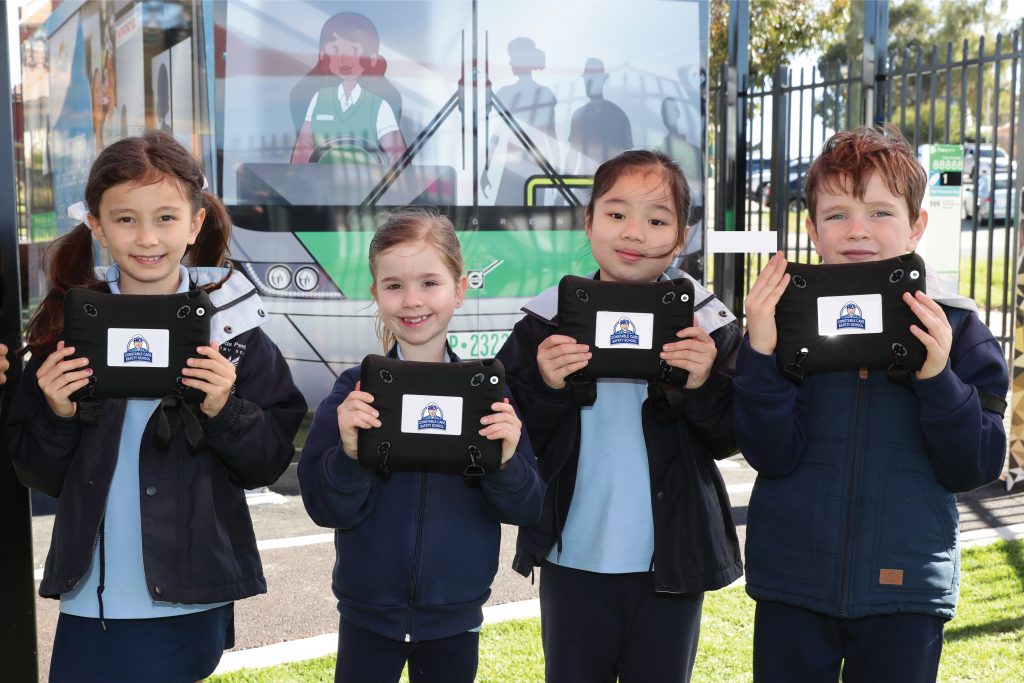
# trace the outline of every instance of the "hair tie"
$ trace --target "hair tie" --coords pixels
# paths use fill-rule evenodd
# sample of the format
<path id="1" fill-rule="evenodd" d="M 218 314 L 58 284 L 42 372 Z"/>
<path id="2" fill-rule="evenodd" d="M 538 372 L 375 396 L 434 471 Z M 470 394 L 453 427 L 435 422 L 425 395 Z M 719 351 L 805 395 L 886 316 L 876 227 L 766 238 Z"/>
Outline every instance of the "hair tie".
<path id="1" fill-rule="evenodd" d="M 67 212 L 69 217 L 78 221 L 81 223 L 86 223 L 89 212 L 88 208 L 86 206 L 84 201 L 78 201 L 68 207 Z"/>
<path id="2" fill-rule="evenodd" d="M 207 178 L 204 173 L 203 175 L 202 173 L 202 184 L 201 188 L 203 191 L 208 190 L 209 186 L 209 183 Z"/>

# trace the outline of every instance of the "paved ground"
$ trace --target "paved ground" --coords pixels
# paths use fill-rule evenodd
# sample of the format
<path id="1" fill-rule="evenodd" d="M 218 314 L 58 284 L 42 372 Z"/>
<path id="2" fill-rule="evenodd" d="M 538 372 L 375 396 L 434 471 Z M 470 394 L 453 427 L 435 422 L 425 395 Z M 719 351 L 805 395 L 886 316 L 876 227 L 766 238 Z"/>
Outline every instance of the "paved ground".
<path id="1" fill-rule="evenodd" d="M 268 594 L 239 602 L 236 607 L 236 651 L 336 632 L 338 626 L 335 602 L 330 589 L 330 577 L 335 553 L 329 531 L 315 526 L 306 515 L 300 500 L 293 464 L 272 490 L 284 496 L 285 503 L 253 506 L 251 510 L 269 588 Z M 978 529 L 1004 527 L 1024 523 L 1024 484 L 1019 484 L 1008 494 L 1000 483 L 961 497 L 960 506 L 962 533 Z M 506 527 L 503 531 L 501 562 L 489 604 L 494 605 L 531 599 L 537 597 L 537 586 L 509 570 L 514 547 L 514 530 Z M 745 532 L 747 503 L 754 478 L 754 472 L 738 456 L 723 463 L 721 469 L 730 493 L 733 513 L 742 542 Z M 53 500 L 33 494 L 35 567 L 42 568 L 53 522 Z M 37 616 L 41 672 L 47 672 L 58 606 L 57 601 L 37 599 Z"/>

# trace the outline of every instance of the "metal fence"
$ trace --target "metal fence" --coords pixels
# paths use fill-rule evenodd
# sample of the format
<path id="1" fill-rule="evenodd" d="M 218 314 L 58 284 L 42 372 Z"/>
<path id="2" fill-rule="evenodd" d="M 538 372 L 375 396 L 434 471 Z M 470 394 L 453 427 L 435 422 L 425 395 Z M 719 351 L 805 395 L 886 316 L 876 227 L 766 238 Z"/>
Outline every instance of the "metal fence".
<path id="1" fill-rule="evenodd" d="M 745 230 L 778 230 L 779 247 L 790 261 L 817 262 L 817 257 L 803 225 L 807 216 L 802 187 L 809 164 L 831 133 L 862 124 L 865 97 L 877 97 L 875 123 L 888 122 L 901 129 L 916 151 L 926 144 L 961 144 L 965 152 L 964 190 L 962 203 L 960 293 L 977 300 L 981 316 L 1010 355 L 1014 323 L 1012 313 L 1021 186 L 1015 172 L 1022 145 L 1019 132 L 1022 44 L 1019 30 L 1008 36 L 998 36 L 993 47 L 982 40 L 972 49 L 966 39 L 956 51 L 952 43 L 940 49 L 892 52 L 874 77 L 874 92 L 866 92 L 861 62 L 800 68 L 780 67 L 766 88 L 748 88 L 736 101 L 746 109 L 746 155 L 739 155 L 731 177 L 746 185 L 741 207 L 738 193 L 729 195 L 723 182 L 716 189 L 715 202 L 724 202 L 725 214 L 742 212 Z M 736 265 L 743 268 L 743 292 L 747 291 L 768 257 L 752 254 Z M 716 87 L 712 92 L 718 103 L 717 112 L 726 112 L 728 105 L 724 88 Z M 772 182 L 781 175 L 786 182 Z"/>

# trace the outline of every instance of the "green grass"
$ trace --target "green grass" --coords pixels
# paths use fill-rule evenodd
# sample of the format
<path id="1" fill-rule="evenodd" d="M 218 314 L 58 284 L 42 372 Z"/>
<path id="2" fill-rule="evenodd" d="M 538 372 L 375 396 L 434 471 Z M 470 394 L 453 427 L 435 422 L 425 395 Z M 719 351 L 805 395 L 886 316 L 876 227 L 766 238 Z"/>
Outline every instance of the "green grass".
<path id="1" fill-rule="evenodd" d="M 944 647 L 939 676 L 941 682 L 1024 680 L 1024 542 L 1014 541 L 965 550 L 963 554 L 961 598 L 957 617 L 946 626 Z M 718 682 L 749 681 L 752 643 L 753 603 L 741 588 L 731 588 L 708 594 L 705 600 L 699 649 L 693 681 Z M 543 679 L 543 656 L 540 643 L 540 626 L 538 618 L 505 622 L 484 628 L 481 637 L 478 683 L 541 683 Z M 213 683 L 284 683 L 333 680 L 334 656 L 260 670 L 245 670 L 211 678 Z"/>

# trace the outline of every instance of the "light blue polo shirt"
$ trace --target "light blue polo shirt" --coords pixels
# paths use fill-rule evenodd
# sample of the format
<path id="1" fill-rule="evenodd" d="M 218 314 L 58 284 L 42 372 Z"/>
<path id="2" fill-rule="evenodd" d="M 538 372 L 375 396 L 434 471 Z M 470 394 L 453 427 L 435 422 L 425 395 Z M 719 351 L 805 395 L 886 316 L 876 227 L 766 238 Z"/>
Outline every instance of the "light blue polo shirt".
<path id="1" fill-rule="evenodd" d="M 160 400 L 130 399 L 126 403 L 126 410 L 115 468 L 106 504 L 104 526 L 105 542 L 103 606 L 105 619 L 137 619 L 176 616 L 204 611 L 229 604 L 225 602 L 210 604 L 183 604 L 152 601 L 146 584 L 142 552 L 139 459 L 143 432 Z M 76 589 L 61 596 L 60 612 L 76 616 L 99 618 L 97 591 L 99 583 L 99 540 L 97 536 L 89 570 Z M 107 282 L 112 293 L 120 293 L 117 280 L 119 272 L 114 265 L 107 273 Z M 185 266 L 179 266 L 181 280 L 177 292 L 182 293 L 189 289 L 189 275 Z"/>
<path id="2" fill-rule="evenodd" d="M 654 533 L 649 466 L 641 419 L 641 405 L 647 397 L 647 383 L 641 380 L 621 379 L 598 379 L 595 405 L 580 409 L 580 449 L 574 493 L 562 536 L 562 549 L 559 554 L 557 544 L 547 556 L 547 561 L 566 567 L 600 573 L 621 573 L 646 572 L 651 569 L 654 549 Z"/>

